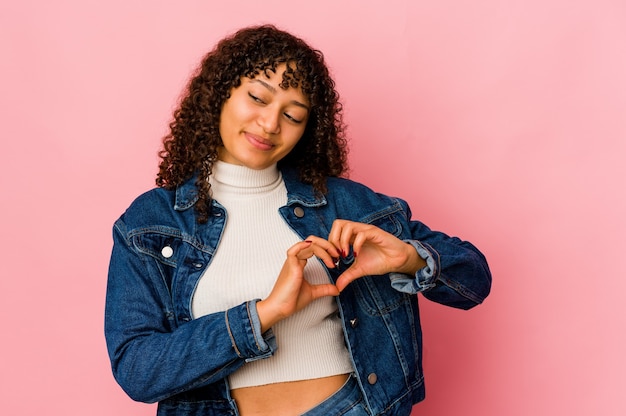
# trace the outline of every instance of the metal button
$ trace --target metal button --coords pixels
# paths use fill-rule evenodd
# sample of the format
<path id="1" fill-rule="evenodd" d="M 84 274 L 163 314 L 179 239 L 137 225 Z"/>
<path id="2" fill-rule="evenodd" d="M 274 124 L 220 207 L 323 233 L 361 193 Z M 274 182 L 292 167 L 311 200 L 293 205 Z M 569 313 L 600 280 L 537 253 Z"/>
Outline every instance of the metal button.
<path id="1" fill-rule="evenodd" d="M 161 253 L 163 257 L 168 258 L 172 257 L 173 253 L 174 253 L 173 249 L 169 246 L 165 246 L 161 251 Z"/>
<path id="2" fill-rule="evenodd" d="M 369 384 L 373 385 L 374 384 L 377 382 L 377 377 L 376 373 L 370 373 L 367 378 Z"/>
<path id="3" fill-rule="evenodd" d="M 356 318 L 354 318 L 349 321 L 352 328 L 355 328 L 358 324 L 358 319 Z"/>
<path id="4" fill-rule="evenodd" d="M 302 207 L 297 207 L 294 209 L 294 213 L 296 217 L 301 218 L 305 215 L 304 210 Z"/>

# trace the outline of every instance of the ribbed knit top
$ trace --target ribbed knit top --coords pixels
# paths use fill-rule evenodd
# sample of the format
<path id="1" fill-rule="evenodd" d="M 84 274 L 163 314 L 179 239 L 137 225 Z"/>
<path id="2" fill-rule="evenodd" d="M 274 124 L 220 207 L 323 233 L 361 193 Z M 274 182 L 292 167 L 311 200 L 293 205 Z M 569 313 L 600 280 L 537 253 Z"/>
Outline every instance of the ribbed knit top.
<path id="1" fill-rule="evenodd" d="M 249 300 L 267 298 L 284 263 L 288 248 L 302 240 L 288 225 L 280 215 L 278 209 L 286 204 L 287 193 L 282 176 L 275 165 L 262 170 L 255 170 L 219 161 L 214 164 L 210 179 L 213 198 L 226 208 L 227 214 L 225 230 L 212 262 L 200 279 L 192 300 L 192 312 L 195 317 L 226 310 Z M 273 357 L 247 363 L 229 377 L 231 388 L 237 388 L 324 377 L 352 372 L 352 364 L 344 342 L 341 323 L 337 315 L 337 306 L 334 298 L 327 297 L 316 300 L 304 309 L 275 325 L 273 329 L 278 347 Z M 328 283 L 328 276 L 320 261 L 313 256 L 305 267 L 305 278 L 313 284 Z"/>

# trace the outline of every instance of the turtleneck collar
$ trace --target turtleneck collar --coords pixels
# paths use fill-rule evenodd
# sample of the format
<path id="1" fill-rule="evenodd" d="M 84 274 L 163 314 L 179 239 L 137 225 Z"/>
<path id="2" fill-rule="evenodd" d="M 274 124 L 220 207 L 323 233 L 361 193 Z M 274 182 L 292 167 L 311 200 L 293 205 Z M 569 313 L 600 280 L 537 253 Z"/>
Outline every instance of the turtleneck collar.
<path id="1" fill-rule="evenodd" d="M 209 179 L 213 192 L 228 189 L 237 193 L 243 194 L 252 193 L 261 193 L 266 192 L 278 186 L 281 182 L 282 178 L 276 164 L 261 170 L 256 170 L 243 166 L 228 163 L 218 160 L 213 165 L 212 173 Z"/>

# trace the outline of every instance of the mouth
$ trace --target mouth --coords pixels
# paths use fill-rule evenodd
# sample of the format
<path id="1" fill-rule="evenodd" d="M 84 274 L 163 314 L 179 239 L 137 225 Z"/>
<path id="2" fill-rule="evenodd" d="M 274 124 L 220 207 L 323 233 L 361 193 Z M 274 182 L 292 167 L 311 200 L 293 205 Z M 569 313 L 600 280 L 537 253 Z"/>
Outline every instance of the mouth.
<path id="1" fill-rule="evenodd" d="M 267 151 L 272 149 L 275 145 L 269 140 L 259 136 L 249 133 L 245 133 L 245 137 L 248 142 L 255 148 L 263 151 Z"/>

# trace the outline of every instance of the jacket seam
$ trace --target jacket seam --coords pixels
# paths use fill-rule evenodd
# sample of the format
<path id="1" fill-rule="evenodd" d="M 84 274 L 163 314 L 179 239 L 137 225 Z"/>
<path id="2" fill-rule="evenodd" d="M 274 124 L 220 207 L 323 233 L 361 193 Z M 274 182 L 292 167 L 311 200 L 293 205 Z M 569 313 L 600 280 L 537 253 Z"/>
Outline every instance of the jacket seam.
<path id="1" fill-rule="evenodd" d="M 228 313 L 226 310 L 225 315 L 225 321 L 227 329 L 231 342 L 232 345 L 237 355 L 241 358 L 243 358 L 241 353 L 239 349 L 236 344 L 230 325 Z"/>

